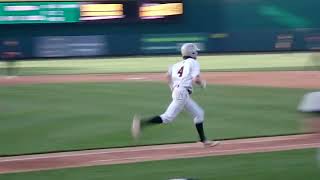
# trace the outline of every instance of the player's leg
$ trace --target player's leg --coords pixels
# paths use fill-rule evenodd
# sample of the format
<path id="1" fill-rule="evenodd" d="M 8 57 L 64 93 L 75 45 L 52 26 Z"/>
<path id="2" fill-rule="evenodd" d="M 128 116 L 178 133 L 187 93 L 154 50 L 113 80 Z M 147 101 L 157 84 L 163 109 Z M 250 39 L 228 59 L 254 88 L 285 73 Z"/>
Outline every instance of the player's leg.
<path id="1" fill-rule="evenodd" d="M 159 115 L 144 119 L 141 119 L 141 129 L 143 129 L 143 128 L 158 124 L 162 124 L 162 123 L 166 124 L 172 122 L 176 117 L 183 109 L 184 104 L 182 101 L 174 100 L 173 100 L 167 108 L 165 112 L 163 114 Z"/>
<path id="2" fill-rule="evenodd" d="M 203 123 L 204 125 L 204 111 L 192 98 L 188 98 L 188 99 L 185 105 L 185 109 L 192 115 L 193 119 L 197 132 L 199 136 L 200 141 L 206 146 L 213 146 L 218 144 L 220 142 L 214 141 L 209 141 L 206 136 L 204 130 Z"/>
<path id="3" fill-rule="evenodd" d="M 134 115 L 132 123 L 131 131 L 133 138 L 137 139 L 139 137 L 140 133 L 141 130 L 148 126 L 159 124 L 162 124 L 163 122 L 162 118 L 160 116 L 156 116 L 149 118 L 145 119 L 141 119 L 139 115 Z"/>
<path id="4" fill-rule="evenodd" d="M 206 139 L 206 138 L 203 127 L 204 115 L 204 110 L 194 101 L 190 98 L 189 98 L 186 103 L 185 106 L 186 111 L 190 113 L 192 115 L 193 119 L 195 125 L 201 142 L 205 141 Z"/>
<path id="5" fill-rule="evenodd" d="M 166 124 L 172 122 L 183 109 L 187 99 L 188 99 L 188 92 L 184 89 L 175 88 L 172 94 L 172 101 L 163 114 L 151 117 L 151 118 L 142 119 L 138 116 L 136 115 L 133 120 L 132 129 L 132 134 L 135 139 L 139 136 L 140 131 L 147 127 L 150 127 L 157 124 Z"/>
<path id="6" fill-rule="evenodd" d="M 183 109 L 187 99 L 188 99 L 188 94 L 186 90 L 177 88 L 177 89 L 174 90 L 172 96 L 172 101 L 164 113 L 159 116 L 155 116 L 151 118 L 143 120 L 141 124 L 141 127 L 144 127 L 149 125 L 165 123 L 165 124 L 168 123 L 172 122 Z"/>

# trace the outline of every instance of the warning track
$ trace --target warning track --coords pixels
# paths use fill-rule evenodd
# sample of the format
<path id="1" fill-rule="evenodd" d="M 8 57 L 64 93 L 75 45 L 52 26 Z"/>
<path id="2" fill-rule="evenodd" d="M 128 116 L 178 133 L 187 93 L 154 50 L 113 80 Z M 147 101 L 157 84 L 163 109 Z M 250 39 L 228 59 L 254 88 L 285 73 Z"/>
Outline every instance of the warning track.
<path id="1" fill-rule="evenodd" d="M 277 71 L 273 72 L 205 72 L 201 75 L 206 79 L 208 83 L 212 84 L 235 85 L 255 86 L 276 87 L 302 88 L 309 89 L 316 88 L 320 88 L 320 83 L 317 82 L 320 78 L 320 71 Z M 34 84 L 63 83 L 97 82 L 111 82 L 134 81 L 165 81 L 165 77 L 164 73 L 127 73 L 123 74 L 93 74 L 71 75 L 51 75 L 29 76 L 20 76 L 12 78 L 4 77 L 0 78 L 0 85 Z"/>

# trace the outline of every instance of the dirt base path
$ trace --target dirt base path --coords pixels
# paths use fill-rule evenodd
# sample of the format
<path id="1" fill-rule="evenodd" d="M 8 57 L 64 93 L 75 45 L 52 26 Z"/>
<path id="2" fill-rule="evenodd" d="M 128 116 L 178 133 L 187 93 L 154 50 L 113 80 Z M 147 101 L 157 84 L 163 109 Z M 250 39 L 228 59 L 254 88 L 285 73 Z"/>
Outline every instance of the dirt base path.
<path id="1" fill-rule="evenodd" d="M 202 74 L 209 84 L 215 84 L 234 85 L 257 86 L 285 87 L 296 88 L 320 88 L 320 82 L 319 84 L 320 75 L 320 71 L 279 71 L 275 72 L 206 72 Z M 43 83 L 41 84 L 54 83 L 64 83 L 87 82 L 107 82 L 130 81 L 165 81 L 165 77 L 164 73 L 142 73 L 138 74 L 96 74 L 74 75 L 50 75 L 32 76 L 6 77 L 0 77 L 0 85 L 32 84 L 36 84 Z"/>
<path id="2" fill-rule="evenodd" d="M 77 167 L 130 163 L 147 161 L 175 159 L 183 158 L 200 157 L 226 155 L 260 152 L 282 151 L 285 150 L 309 148 L 320 147 L 320 143 L 319 139 L 314 139 L 312 134 L 306 135 L 281 136 L 271 137 L 267 137 L 247 139 L 227 140 L 214 147 L 204 148 L 201 143 L 175 144 L 148 146 L 121 148 L 83 151 L 34 155 L 8 157 L 0 158 L 0 174 L 16 172 L 37 171 L 41 170 Z"/>

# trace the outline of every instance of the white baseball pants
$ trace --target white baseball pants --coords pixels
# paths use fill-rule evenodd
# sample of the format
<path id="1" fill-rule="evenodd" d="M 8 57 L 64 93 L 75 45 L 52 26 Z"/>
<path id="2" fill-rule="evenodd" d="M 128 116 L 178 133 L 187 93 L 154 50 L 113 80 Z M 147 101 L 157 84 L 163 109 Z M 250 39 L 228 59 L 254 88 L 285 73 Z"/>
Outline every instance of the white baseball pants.
<path id="1" fill-rule="evenodd" d="M 204 121 L 204 110 L 190 97 L 188 92 L 186 88 L 182 87 L 177 87 L 173 89 L 172 94 L 172 101 L 165 112 L 161 115 L 160 114 L 161 119 L 162 117 L 163 123 L 168 123 L 172 122 L 183 109 L 184 109 L 192 115 L 194 123 L 196 124 L 201 123 Z"/>

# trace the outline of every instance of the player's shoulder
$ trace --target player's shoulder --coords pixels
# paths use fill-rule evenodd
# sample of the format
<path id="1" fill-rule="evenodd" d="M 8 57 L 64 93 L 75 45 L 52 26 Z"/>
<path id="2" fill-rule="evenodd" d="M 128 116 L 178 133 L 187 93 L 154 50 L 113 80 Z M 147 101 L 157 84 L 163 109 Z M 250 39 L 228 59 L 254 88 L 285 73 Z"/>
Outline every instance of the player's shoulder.
<path id="1" fill-rule="evenodd" d="M 189 59 L 184 60 L 192 66 L 199 66 L 199 62 L 196 60 L 192 58 L 187 58 Z"/>
<path id="2" fill-rule="evenodd" d="M 193 64 L 195 60 L 191 58 L 188 58 L 181 61 L 185 64 L 186 63 L 190 64 Z"/>
<path id="3" fill-rule="evenodd" d="M 190 62 L 196 61 L 196 60 L 190 57 L 191 58 L 187 58 L 183 60 L 185 61 L 192 61 Z"/>
<path id="4" fill-rule="evenodd" d="M 195 59 L 191 58 L 188 58 L 183 61 L 186 61 L 194 63 L 198 63 L 199 62 Z"/>
<path id="5" fill-rule="evenodd" d="M 171 68 L 174 68 L 181 65 L 182 63 L 182 61 L 179 61 L 171 65 Z"/>

